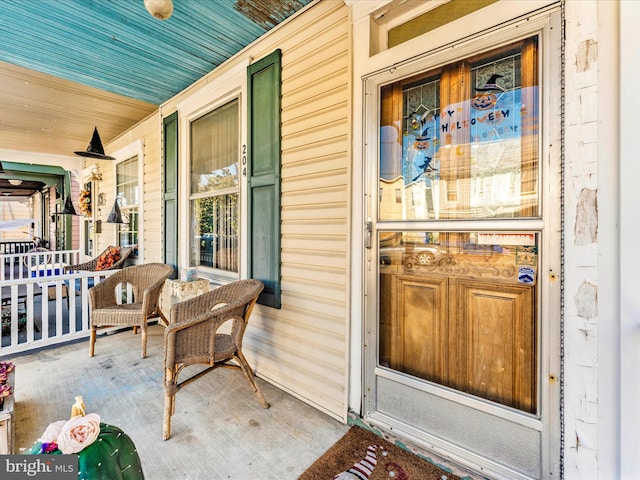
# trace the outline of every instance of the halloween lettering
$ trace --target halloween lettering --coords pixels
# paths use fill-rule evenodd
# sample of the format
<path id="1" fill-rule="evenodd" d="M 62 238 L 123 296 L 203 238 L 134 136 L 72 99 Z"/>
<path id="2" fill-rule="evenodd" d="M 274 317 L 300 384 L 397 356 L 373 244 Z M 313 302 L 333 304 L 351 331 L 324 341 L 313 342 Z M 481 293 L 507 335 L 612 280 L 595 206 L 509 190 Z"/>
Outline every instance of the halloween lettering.
<path id="1" fill-rule="evenodd" d="M 448 123 L 441 123 L 441 132 L 445 133 L 466 128 L 479 124 L 499 124 L 510 116 L 510 109 L 490 112 L 478 117 L 474 117 L 460 121 L 455 121 L 450 118 Z M 452 117 L 455 112 L 451 111 L 446 111 L 441 114 L 443 121 L 446 116 Z M 506 127 L 510 132 L 517 133 L 518 126 L 516 125 Z"/>

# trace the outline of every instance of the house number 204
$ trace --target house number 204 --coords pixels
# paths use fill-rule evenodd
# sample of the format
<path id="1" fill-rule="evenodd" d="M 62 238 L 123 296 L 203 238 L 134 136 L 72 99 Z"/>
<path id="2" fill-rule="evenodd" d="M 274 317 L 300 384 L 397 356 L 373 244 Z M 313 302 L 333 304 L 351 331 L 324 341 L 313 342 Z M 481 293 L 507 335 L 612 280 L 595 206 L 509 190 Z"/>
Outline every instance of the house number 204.
<path id="1" fill-rule="evenodd" d="M 246 168 L 247 162 L 247 147 L 243 143 L 242 148 L 242 174 L 245 178 L 247 175 L 247 166 Z"/>

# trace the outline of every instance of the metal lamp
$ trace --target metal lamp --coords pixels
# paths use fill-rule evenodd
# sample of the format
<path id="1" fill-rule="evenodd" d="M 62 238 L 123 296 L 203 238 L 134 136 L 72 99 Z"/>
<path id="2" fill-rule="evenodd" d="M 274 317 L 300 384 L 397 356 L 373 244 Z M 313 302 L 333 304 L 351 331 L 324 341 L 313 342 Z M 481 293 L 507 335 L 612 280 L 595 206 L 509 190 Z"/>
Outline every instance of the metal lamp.
<path id="1" fill-rule="evenodd" d="M 68 196 L 65 201 L 64 207 L 60 214 L 65 215 L 77 215 L 70 196 Z"/>
<path id="2" fill-rule="evenodd" d="M 118 202 L 117 198 L 114 202 L 114 203 L 113 207 L 106 221 L 106 223 L 114 223 L 118 224 L 127 223 L 123 221 L 123 220 L 120 208 Z"/>

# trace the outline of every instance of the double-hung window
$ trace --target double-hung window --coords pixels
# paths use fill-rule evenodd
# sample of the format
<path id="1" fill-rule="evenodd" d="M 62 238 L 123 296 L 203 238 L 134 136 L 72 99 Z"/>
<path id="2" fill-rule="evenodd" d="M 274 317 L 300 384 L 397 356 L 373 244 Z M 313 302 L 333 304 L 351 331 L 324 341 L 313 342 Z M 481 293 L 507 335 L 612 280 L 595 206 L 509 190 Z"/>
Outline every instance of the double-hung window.
<path id="1" fill-rule="evenodd" d="M 237 98 L 192 121 L 190 125 L 190 135 L 191 149 L 190 170 L 191 250 L 190 264 L 199 267 L 208 267 L 222 272 L 238 274 L 239 228 L 239 173 L 238 169 L 240 136 L 239 119 L 239 102 Z"/>
<path id="2" fill-rule="evenodd" d="M 266 285 L 257 302 L 277 308 L 280 308 L 280 170 L 281 52 L 278 50 L 254 63 L 242 62 L 209 83 L 200 91 L 178 105 L 182 138 L 180 146 L 184 161 L 180 183 L 188 194 L 189 204 L 178 207 L 184 220 L 180 224 L 181 238 L 188 238 L 187 251 L 181 254 L 180 262 L 197 268 L 199 273 L 219 284 L 244 277 L 259 279 Z"/>
<path id="3" fill-rule="evenodd" d="M 118 234 L 118 245 L 122 247 L 132 248 L 132 257 L 138 257 L 139 214 L 139 188 L 138 155 L 134 156 L 121 162 L 116 165 L 116 198 L 120 208 L 123 220 L 126 222 L 119 225 Z"/>

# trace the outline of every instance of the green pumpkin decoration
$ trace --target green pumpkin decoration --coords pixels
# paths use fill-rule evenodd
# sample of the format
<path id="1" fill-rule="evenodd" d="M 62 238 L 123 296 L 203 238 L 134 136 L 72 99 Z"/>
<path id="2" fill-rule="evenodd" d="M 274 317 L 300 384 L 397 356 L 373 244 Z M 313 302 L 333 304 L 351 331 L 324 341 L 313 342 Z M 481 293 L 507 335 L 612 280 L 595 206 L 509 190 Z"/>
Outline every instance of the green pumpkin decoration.
<path id="1" fill-rule="evenodd" d="M 78 465 L 78 480 L 144 480 L 144 476 L 135 445 L 128 435 L 116 426 L 100 423 L 100 432 L 95 442 L 90 445 L 77 454 L 79 458 Z M 41 454 L 43 450 L 43 443 L 37 441 L 27 452 L 27 454 Z M 59 449 L 48 452 L 50 454 L 63 454 Z"/>
<path id="2" fill-rule="evenodd" d="M 129 436 L 118 427 L 100 422 L 99 427 L 99 432 L 94 442 L 84 448 L 78 453 L 78 480 L 145 480 L 141 464 L 135 445 Z M 43 443 L 38 441 L 25 453 L 30 454 L 62 454 L 56 443 Z M 76 397 L 76 403 L 72 408 L 72 421 L 77 415 L 84 416 L 84 405 L 81 397 Z M 97 415 L 93 421 L 99 421 Z"/>

